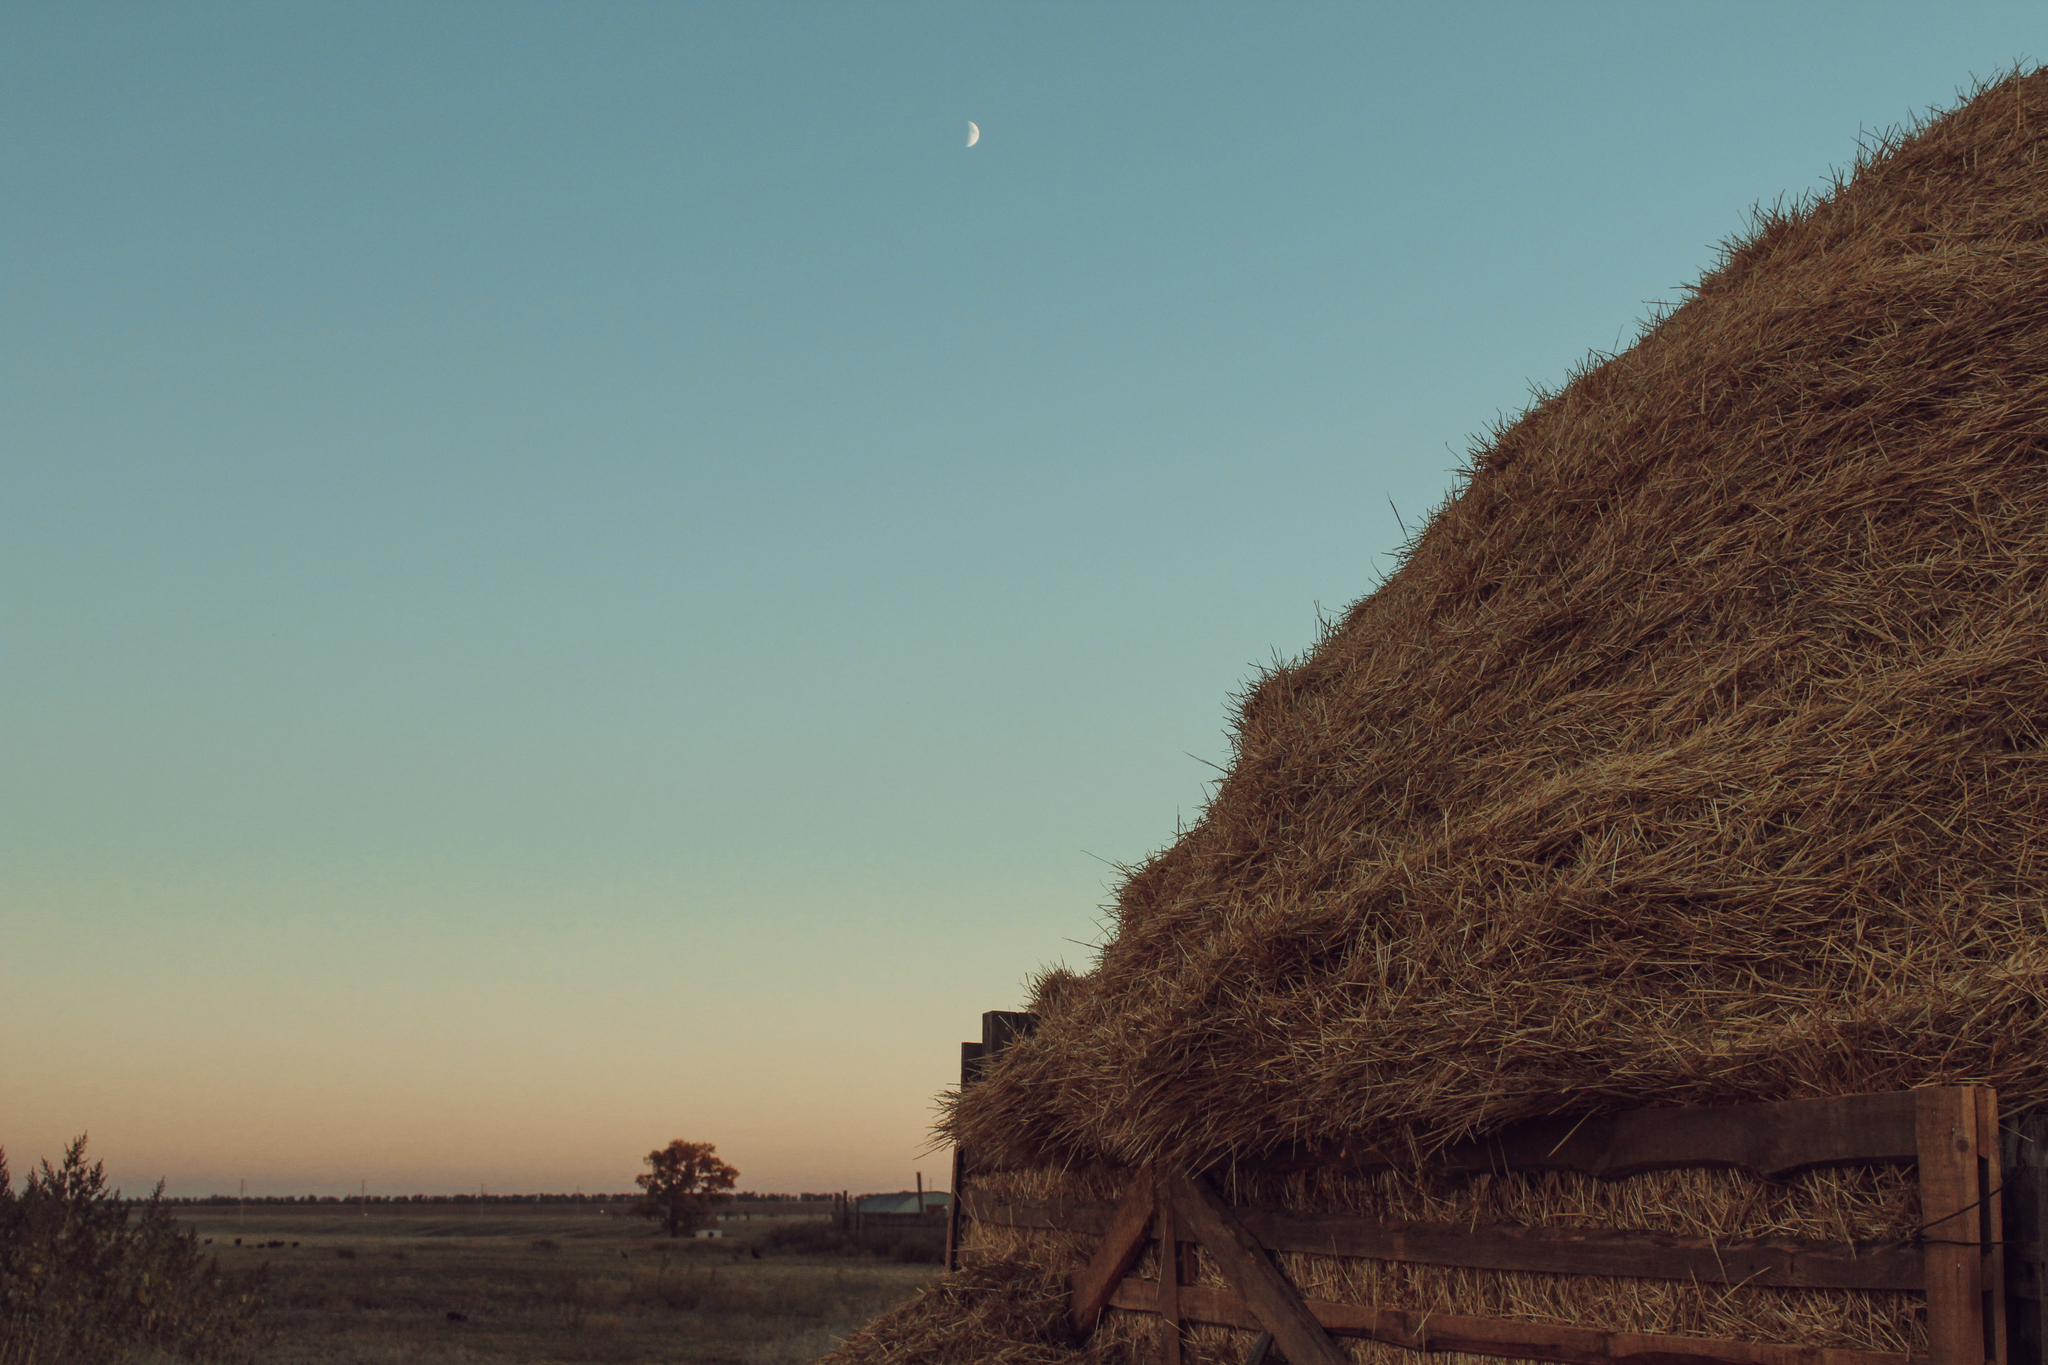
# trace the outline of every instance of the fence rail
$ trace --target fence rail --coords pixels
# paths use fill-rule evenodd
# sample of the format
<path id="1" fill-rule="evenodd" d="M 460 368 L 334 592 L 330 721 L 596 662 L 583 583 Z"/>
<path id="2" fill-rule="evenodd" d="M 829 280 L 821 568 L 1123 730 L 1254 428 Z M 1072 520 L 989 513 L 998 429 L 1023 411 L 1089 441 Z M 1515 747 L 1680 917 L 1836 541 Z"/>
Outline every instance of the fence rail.
<path id="1" fill-rule="evenodd" d="M 1718 1239 L 1596 1228 L 1558 1228 L 1381 1221 L 1348 1215 L 1294 1213 L 1279 1209 L 1239 1206 L 1233 1210 L 1238 1222 L 1268 1250 L 1478 1269 L 1646 1278 L 1776 1287 L 1920 1291 L 1926 1286 L 1920 1248 L 1910 1241 L 1840 1242 L 1793 1238 Z M 1065 1201 L 1005 1202 L 969 1193 L 965 1213 L 970 1220 L 992 1225 L 1102 1235 L 1114 1204 Z"/>
<path id="2" fill-rule="evenodd" d="M 1387 1309 L 1305 1299 L 1304 1305 L 1327 1335 L 1373 1339 L 1412 1350 L 1503 1356 L 1587 1365 L 1665 1365 L 1683 1361 L 1709 1360 L 1729 1365 L 1911 1365 L 1920 1358 L 1903 1353 L 1733 1342 L 1703 1342 L 1696 1339 L 1650 1334 L 1613 1333 L 1581 1328 L 1474 1318 L 1411 1310 Z M 1181 1320 L 1259 1331 L 1265 1323 L 1246 1301 L 1231 1293 L 1186 1285 L 1178 1290 Z M 1137 1312 L 1154 1311 L 1154 1282 L 1127 1278 L 1111 1296 L 1109 1306 Z M 1717 1349 L 1711 1356 L 1698 1354 L 1703 1344 Z"/>
<path id="3" fill-rule="evenodd" d="M 1681 1167 L 1737 1169 L 1769 1180 L 1816 1168 L 1881 1165 L 1915 1168 L 1921 1199 L 1920 1234 L 1908 1241 L 1857 1242 L 1791 1238 L 1703 1238 L 1617 1228 L 1572 1229 L 1407 1222 L 1226 1204 L 1207 1182 L 1149 1169 L 1130 1172 L 1121 1201 L 1003 1200 L 966 1188 L 972 1163 L 958 1150 L 947 1263 L 959 1263 L 964 1222 L 1066 1231 L 1095 1239 L 1093 1257 L 1071 1280 L 1070 1311 L 1077 1329 L 1087 1334 L 1107 1309 L 1156 1314 L 1173 1326 L 1163 1334 L 1163 1365 L 1181 1365 L 1181 1323 L 1200 1322 L 1263 1330 L 1295 1365 L 1344 1365 L 1334 1337 L 1368 1338 L 1420 1351 L 1451 1351 L 1583 1365 L 2041 1365 L 2040 1247 L 2015 1246 L 2018 1361 L 2011 1354 L 2006 1300 L 2005 1160 L 2021 1180 L 2013 1225 L 2037 1233 L 2046 1208 L 2039 1152 L 2015 1161 L 2017 1128 L 2001 1134 L 1995 1091 L 1974 1087 L 1935 1087 L 1907 1092 L 1749 1105 L 1660 1109 L 1522 1124 L 1495 1138 L 1454 1146 L 1430 1166 L 1452 1173 L 1573 1172 L 1604 1180 Z M 1925 1298 L 1926 1352 L 1883 1352 L 1671 1336 L 1306 1300 L 1278 1270 L 1274 1251 L 1499 1271 L 1678 1280 L 1727 1285 L 1919 1293 Z M 963 1084 L 971 1083 L 1010 1042 L 1031 1032 L 1032 1017 L 1005 1013 L 963 1050 Z M 1192 1284 L 1196 1246 L 1222 1275 L 1225 1289 Z M 1369 1151 L 1322 1163 L 1366 1171 L 1398 1164 Z M 1153 1245 L 1159 1249 L 1157 1278 L 1137 1278 L 1132 1270 Z"/>

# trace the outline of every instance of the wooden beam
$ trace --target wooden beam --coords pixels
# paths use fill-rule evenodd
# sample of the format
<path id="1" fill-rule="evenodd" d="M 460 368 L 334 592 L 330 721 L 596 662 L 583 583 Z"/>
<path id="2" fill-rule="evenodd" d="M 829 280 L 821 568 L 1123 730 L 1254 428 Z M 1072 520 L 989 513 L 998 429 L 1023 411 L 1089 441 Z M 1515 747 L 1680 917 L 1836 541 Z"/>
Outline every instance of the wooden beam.
<path id="1" fill-rule="evenodd" d="M 1564 1365 L 1929 1365 L 1928 1357 L 1908 1354 L 1605 1331 L 1548 1324 L 1455 1316 L 1420 1310 L 1383 1309 L 1308 1299 L 1304 1305 L 1324 1331 L 1334 1335 L 1375 1340 L 1416 1351 L 1463 1353 L 1560 1362 Z M 1180 1309 L 1185 1320 L 1256 1330 L 1264 1321 L 1243 1297 L 1205 1287 L 1187 1287 L 1179 1293 Z M 1111 1307 L 1149 1312 L 1158 1292 L 1150 1280 L 1127 1279 L 1110 1298 Z"/>
<path id="2" fill-rule="evenodd" d="M 952 1153 L 951 1197 L 947 1211 L 943 1268 L 949 1273 L 959 1268 L 959 1254 L 963 1239 L 962 1219 L 965 1215 L 965 1172 L 966 1166 L 964 1149 L 956 1143 Z"/>
<path id="3" fill-rule="evenodd" d="M 1005 1200 L 978 1193 L 970 1194 L 968 1213 L 973 1219 L 1011 1227 L 1062 1230 L 1101 1236 L 1106 1231 L 1116 1205 L 1108 1201 L 1044 1200 Z"/>
<path id="4" fill-rule="evenodd" d="M 1159 1199 L 1155 1215 L 1159 1270 L 1155 1311 L 1162 1320 L 1162 1332 L 1161 1365 L 1182 1365 L 1181 1315 L 1179 1309 L 1180 1274 L 1178 1221 L 1174 1204 L 1170 1199 Z"/>
<path id="5" fill-rule="evenodd" d="M 1918 1111 L 1918 1167 L 1926 1276 L 1926 1311 L 1931 1365 L 1980 1365 L 1988 1359 L 1983 1273 L 1984 1247 L 1980 1232 L 1981 1196 L 1976 1095 L 1967 1087 L 1936 1087 L 1914 1092 Z"/>
<path id="6" fill-rule="evenodd" d="M 1029 1036 L 1037 1030 L 1038 1018 L 1035 1014 L 1021 1011 L 985 1011 L 982 1016 L 983 1024 L 983 1060 L 989 1063 L 1014 1041 Z"/>
<path id="7" fill-rule="evenodd" d="M 1232 1210 L 1239 1223 L 1269 1250 L 1494 1270 L 1672 1279 L 1762 1286 L 1917 1291 L 1925 1286 L 1921 1249 L 1916 1244 L 1900 1242 L 1849 1243 L 1792 1238 L 1716 1239 L 1639 1231 L 1408 1222 L 1390 1223 L 1343 1214 L 1302 1214 L 1272 1209 L 1239 1207 Z M 976 1219 L 1002 1225 L 1101 1233 L 1113 1206 L 1107 1203 L 1051 1200 L 1003 1202 L 970 1196 L 969 1214 Z"/>
<path id="8" fill-rule="evenodd" d="M 1238 1294 L 1250 1305 L 1261 1326 L 1272 1334 L 1290 1365 L 1349 1365 L 1349 1357 L 1333 1342 L 1293 1288 L 1274 1265 L 1264 1248 L 1239 1225 L 1232 1211 L 1205 1180 L 1170 1177 L 1162 1181 L 1162 1202 L 1170 1201 L 1192 1237 L 1197 1240 Z"/>
<path id="9" fill-rule="evenodd" d="M 1915 1091 L 1760 1104 L 1638 1110 L 1616 1115 L 1548 1118 L 1515 1125 L 1496 1137 L 1452 1145 L 1425 1163 L 1428 1170 L 1452 1174 L 1560 1171 L 1615 1179 L 1651 1171 L 1692 1167 L 1739 1169 L 1771 1179 L 1829 1166 L 1911 1165 L 1917 1156 Z M 1413 1155 L 1368 1149 L 1312 1151 L 1263 1163 L 1271 1171 L 1329 1170 L 1362 1171 L 1415 1166 Z"/>
<path id="10" fill-rule="evenodd" d="M 1982 1313 L 1986 1328 L 1985 1348 L 1988 1360 L 2004 1365 L 2010 1361 L 2006 1310 L 2002 1194 L 2004 1184 L 1997 1091 L 1987 1087 L 1974 1088 L 1978 1169 L 1978 1237 L 1983 1250 L 1979 1273 Z"/>
<path id="11" fill-rule="evenodd" d="M 1151 1170 L 1132 1171 L 1129 1182 L 1114 1210 L 1101 1241 L 1088 1264 L 1072 1278 L 1069 1315 L 1075 1328 L 1084 1337 L 1093 1330 L 1115 1287 L 1124 1280 L 1142 1252 L 1157 1206 L 1157 1185 Z"/>
<path id="12" fill-rule="evenodd" d="M 2039 1110 L 2009 1117 L 2000 1125 L 2004 1280 L 2008 1342 L 2003 1360 L 2012 1365 L 2046 1365 L 2043 1346 L 2048 1343 L 2048 1273 L 2048 1247 L 2044 1247 L 2044 1229 L 2048 1229 L 2048 1115 Z"/>
<path id="13" fill-rule="evenodd" d="M 1475 1269 L 1666 1279 L 1761 1286 L 1920 1290 L 1925 1282 L 1920 1249 L 1907 1242 L 1840 1243 L 1791 1238 L 1720 1239 L 1628 1230 L 1419 1223 L 1384 1223 L 1345 1215 L 1301 1214 L 1269 1209 L 1238 1210 L 1239 1222 L 1269 1249 Z"/>
<path id="14" fill-rule="evenodd" d="M 1645 1109 L 1584 1118 L 1560 1117 L 1517 1124 L 1497 1137 L 1454 1145 L 1428 1165 L 1449 1172 L 1560 1171 L 1611 1179 L 1657 1170 L 1691 1167 L 1735 1168 L 1773 1179 L 1811 1168 L 1851 1164 L 1910 1163 L 1917 1155 L 1917 1111 L 1912 1091 L 1747 1105 Z M 1365 1164 L 1402 1165 L 1393 1158 L 1374 1156 Z"/>

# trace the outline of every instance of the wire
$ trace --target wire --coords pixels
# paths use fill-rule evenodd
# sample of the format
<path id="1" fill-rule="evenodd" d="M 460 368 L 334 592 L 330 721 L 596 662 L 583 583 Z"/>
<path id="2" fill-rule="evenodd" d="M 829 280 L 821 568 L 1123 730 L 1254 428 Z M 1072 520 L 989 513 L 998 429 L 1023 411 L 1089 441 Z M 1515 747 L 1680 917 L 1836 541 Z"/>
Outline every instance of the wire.
<path id="1" fill-rule="evenodd" d="M 1923 1224 L 1916 1228 L 1914 1235 L 1916 1240 L 1937 1242 L 1937 1244 L 1960 1245 L 2001 1245 L 2001 1243 L 1972 1241 L 1965 1242 L 1945 1241 L 1941 1239 L 1930 1239 L 1919 1236 L 1928 1229 L 1961 1216 L 1984 1205 L 1986 1201 L 1999 1195 L 2006 1187 L 2002 1183 L 1973 1202 L 1942 1217 Z"/>

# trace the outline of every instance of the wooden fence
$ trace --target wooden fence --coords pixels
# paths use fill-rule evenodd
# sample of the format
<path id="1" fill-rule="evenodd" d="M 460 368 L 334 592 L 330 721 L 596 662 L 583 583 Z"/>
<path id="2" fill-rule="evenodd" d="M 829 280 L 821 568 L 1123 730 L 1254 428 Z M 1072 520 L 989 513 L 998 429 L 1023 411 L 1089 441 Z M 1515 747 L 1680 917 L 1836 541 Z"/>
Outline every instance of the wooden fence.
<path id="1" fill-rule="evenodd" d="M 1162 1360 L 1179 1365 L 1182 1323 L 1213 1323 L 1265 1332 L 1292 1365 L 1337 1365 L 1348 1360 L 1332 1337 L 1367 1338 L 1411 1349 L 1602 1365 L 2043 1365 L 2040 1271 L 2045 1122 L 2000 1125 L 1994 1090 L 1943 1086 L 1898 1093 L 1728 1107 L 1651 1109 L 1573 1120 L 1545 1120 L 1447 1151 L 1438 1168 L 1456 1173 L 1575 1172 L 1602 1179 L 1682 1167 L 1734 1168 L 1768 1180 L 1829 1166 L 1912 1166 L 1918 1175 L 1922 1226 L 1910 1241 L 1852 1243 L 1793 1238 L 1717 1239 L 1621 1230 L 1413 1223 L 1229 1205 L 1206 1180 L 1147 1170 L 1132 1173 L 1120 1202 L 1002 1201 L 973 1192 L 967 1155 L 956 1151 L 947 1260 L 959 1264 L 963 1221 L 1084 1233 L 1099 1239 L 1090 1263 L 1072 1278 L 1072 1321 L 1085 1335 L 1108 1308 L 1157 1314 L 1168 1322 Z M 1276 1251 L 1491 1270 L 1686 1280 L 1713 1284 L 1918 1292 L 1925 1297 L 1928 1350 L 1924 1355 L 1656 1335 L 1305 1300 L 1268 1255 Z M 963 1085 L 1036 1020 L 1008 1012 L 985 1016 L 983 1043 L 963 1045 Z M 1227 1284 L 1225 1291 L 1193 1285 L 1193 1249 L 1199 1246 Z M 1147 1247 L 1157 1244 L 1162 1274 L 1149 1280 L 1131 1274 Z M 1366 1155 L 1346 1167 L 1392 1167 L 1394 1160 Z"/>

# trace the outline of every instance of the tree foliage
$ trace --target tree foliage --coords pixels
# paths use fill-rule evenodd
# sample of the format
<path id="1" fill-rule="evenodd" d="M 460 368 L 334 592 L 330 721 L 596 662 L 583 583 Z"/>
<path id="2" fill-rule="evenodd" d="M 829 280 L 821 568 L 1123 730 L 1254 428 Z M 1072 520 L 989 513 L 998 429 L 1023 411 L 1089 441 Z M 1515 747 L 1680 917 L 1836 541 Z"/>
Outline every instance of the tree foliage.
<path id="1" fill-rule="evenodd" d="M 196 1361 L 245 1360 L 260 1343 L 255 1319 L 261 1307 L 265 1274 L 236 1277 L 222 1273 L 215 1258 L 200 1256 L 194 1234 L 180 1231 L 162 1197 L 162 1184 L 135 1208 L 107 1188 L 102 1164 L 84 1160 L 84 1136 L 70 1144 L 56 1169 L 45 1159 L 17 1195 L 0 1151 L 0 1365 L 100 1365 L 144 1346 Z"/>
<path id="2" fill-rule="evenodd" d="M 651 1169 L 635 1178 L 645 1195 L 632 1209 L 637 1215 L 660 1220 L 671 1238 L 691 1232 L 707 1220 L 715 1206 L 732 1199 L 730 1192 L 740 1172 L 715 1156 L 715 1144 L 691 1143 L 678 1139 L 648 1154 L 644 1161 Z"/>

